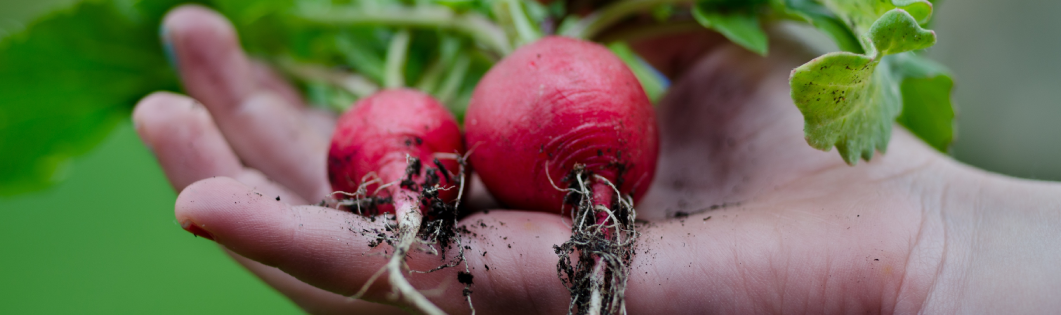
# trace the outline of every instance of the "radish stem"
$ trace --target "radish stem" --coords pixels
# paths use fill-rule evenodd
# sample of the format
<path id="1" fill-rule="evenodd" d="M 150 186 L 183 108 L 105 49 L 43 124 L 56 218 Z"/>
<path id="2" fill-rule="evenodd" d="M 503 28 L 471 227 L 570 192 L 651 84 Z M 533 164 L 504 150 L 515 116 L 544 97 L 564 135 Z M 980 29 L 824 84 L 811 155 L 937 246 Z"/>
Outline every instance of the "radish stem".
<path id="1" fill-rule="evenodd" d="M 460 53 L 459 52 L 462 45 L 462 40 L 456 37 L 441 35 L 440 56 L 429 66 L 416 85 L 416 89 L 426 92 L 433 95 L 438 95 L 436 92 L 439 82 L 443 75 Z"/>
<path id="2" fill-rule="evenodd" d="M 471 59 L 465 55 L 459 55 L 454 62 L 453 67 L 446 76 L 437 94 L 439 100 L 445 104 L 451 104 L 457 92 L 467 73 L 471 63 Z"/>
<path id="3" fill-rule="evenodd" d="M 410 33 L 408 29 L 402 29 L 393 36 L 389 45 L 386 57 L 384 85 L 388 88 L 399 88 L 405 86 L 404 77 L 404 71 L 411 38 Z"/>
<path id="4" fill-rule="evenodd" d="M 332 8 L 328 10 L 306 10 L 297 14 L 306 21 L 338 26 L 375 25 L 385 25 L 399 27 L 448 29 L 466 34 L 496 53 L 501 56 L 506 55 L 512 51 L 510 40 L 503 30 L 484 16 L 471 12 L 457 14 L 447 7 L 425 5 L 414 8 L 402 7 L 391 7 L 375 10 Z"/>
<path id="5" fill-rule="evenodd" d="M 533 42 L 542 37 L 542 35 L 538 28 L 533 25 L 527 15 L 521 2 L 517 0 L 508 0 L 503 3 L 507 8 L 507 13 L 511 19 L 512 24 L 518 37 L 518 44 L 520 45 Z"/>
<path id="6" fill-rule="evenodd" d="M 605 7 L 586 17 L 572 25 L 560 30 L 559 34 L 572 37 L 584 39 L 591 39 L 598 35 L 609 27 L 633 14 L 646 11 L 659 5 L 689 3 L 695 2 L 690 0 L 624 0 L 615 2 Z"/>
<path id="7" fill-rule="evenodd" d="M 358 98 L 364 98 L 378 91 L 380 87 L 365 77 L 357 74 L 338 71 L 326 67 L 313 64 L 300 63 L 291 59 L 282 59 L 277 64 L 286 72 L 302 80 L 325 83 L 340 88 Z"/>

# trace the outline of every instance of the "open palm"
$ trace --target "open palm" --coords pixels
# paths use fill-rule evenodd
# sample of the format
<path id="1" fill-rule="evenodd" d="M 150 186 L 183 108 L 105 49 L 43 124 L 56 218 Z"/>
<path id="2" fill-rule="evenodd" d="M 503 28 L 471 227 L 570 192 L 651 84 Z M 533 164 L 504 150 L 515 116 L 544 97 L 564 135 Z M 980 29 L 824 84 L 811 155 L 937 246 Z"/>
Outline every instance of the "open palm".
<path id="1" fill-rule="evenodd" d="M 803 120 L 788 94 L 788 71 L 808 59 L 795 48 L 778 43 L 770 58 L 759 57 L 734 46 L 722 43 L 678 66 L 685 69 L 658 108 L 661 132 L 661 157 L 653 187 L 637 207 L 643 223 L 626 295 L 629 313 L 886 313 L 959 308 L 952 272 L 961 266 L 944 258 L 965 255 L 966 242 L 954 239 L 966 218 L 982 218 L 985 207 L 1019 207 L 1011 202 L 987 202 L 1019 190 L 1027 201 L 1060 192 L 1057 185 L 1009 180 L 967 168 L 932 150 L 901 128 L 896 128 L 887 154 L 851 168 L 834 152 L 815 151 L 802 139 Z M 213 12 L 194 6 L 171 11 L 164 26 L 185 86 L 193 98 L 156 92 L 139 103 L 134 116 L 139 134 L 152 149 L 179 195 L 175 214 L 185 229 L 220 243 L 238 261 L 311 313 L 377 313 L 400 310 L 386 305 L 348 299 L 384 264 L 388 246 L 369 247 L 374 235 L 362 231 L 382 228 L 384 222 L 333 209 L 312 206 L 329 192 L 324 165 L 332 118 L 302 106 L 297 94 L 278 77 L 245 57 L 230 25 Z M 557 277 L 554 245 L 566 241 L 571 232 L 558 215 L 510 210 L 481 211 L 462 220 L 472 233 L 466 241 L 469 265 L 474 279 L 471 298 L 477 313 L 554 314 L 566 312 L 569 295 Z M 469 312 L 454 267 L 433 273 L 410 273 L 411 282 L 448 313 Z M 407 261 L 412 270 L 427 270 L 442 263 L 440 257 L 414 252 Z M 365 300 L 387 303 L 389 290 L 385 281 L 376 281 Z M 482 187 L 473 187 L 478 200 L 488 200 Z M 1057 288 L 1056 278 L 1041 285 Z"/>

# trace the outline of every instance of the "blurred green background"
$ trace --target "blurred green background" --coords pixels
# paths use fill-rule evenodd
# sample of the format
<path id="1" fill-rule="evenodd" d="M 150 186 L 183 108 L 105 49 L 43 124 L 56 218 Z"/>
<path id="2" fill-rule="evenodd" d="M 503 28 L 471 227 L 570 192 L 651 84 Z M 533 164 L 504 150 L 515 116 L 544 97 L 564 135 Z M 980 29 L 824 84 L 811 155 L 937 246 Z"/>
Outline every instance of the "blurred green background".
<path id="1" fill-rule="evenodd" d="M 233 261 L 210 241 L 195 238 L 180 228 L 173 216 L 174 193 L 148 150 L 141 143 L 127 118 L 111 134 L 101 145 L 74 161 L 66 181 L 48 190 L 0 200 L 0 211 L 5 217 L 0 238 L 0 314 L 302 314 L 297 307 Z M 13 30 L 17 30 L 36 16 L 51 9 L 76 2 L 72 0 L 0 0 L 0 37 Z"/>
<path id="2" fill-rule="evenodd" d="M 74 162 L 68 181 L 46 191 L 0 200 L 0 211 L 7 215 L 0 241 L 0 314 L 163 314 L 170 313 L 221 314 L 298 314 L 297 308 L 233 262 L 209 241 L 196 239 L 178 227 L 171 212 L 175 196 L 147 149 L 138 140 L 128 120 L 120 124 L 102 145 Z M 1061 19 L 1054 18 L 1061 12 L 1061 2 L 1042 0 L 949 0 L 940 5 L 935 26 L 940 41 L 930 55 L 955 71 L 958 118 L 958 139 L 952 152 L 957 159 L 984 169 L 1026 178 L 1061 180 L 1061 101 Z M 48 9 L 75 2 L 71 0 L 0 1 L 0 37 Z"/>
<path id="3" fill-rule="evenodd" d="M 934 28 L 938 34 L 938 42 L 929 55 L 954 71 L 958 129 L 953 155 L 963 162 L 988 170 L 1020 177 L 1048 180 L 1061 180 L 1061 58 L 1061 11 L 1061 1 L 1043 0 L 944 0 L 940 6 Z"/>

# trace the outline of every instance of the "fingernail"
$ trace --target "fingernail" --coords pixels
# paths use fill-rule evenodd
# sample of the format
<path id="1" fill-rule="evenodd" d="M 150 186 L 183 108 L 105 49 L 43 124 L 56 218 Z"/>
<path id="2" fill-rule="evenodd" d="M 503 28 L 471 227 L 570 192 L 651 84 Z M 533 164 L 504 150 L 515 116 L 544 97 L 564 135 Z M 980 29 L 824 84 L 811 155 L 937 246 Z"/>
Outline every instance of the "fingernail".
<path id="1" fill-rule="evenodd" d="M 172 36 L 165 24 L 160 24 L 159 35 L 161 42 L 164 54 L 169 64 L 173 69 L 174 71 L 178 72 L 178 76 L 180 70 L 178 60 L 176 56 L 172 42 Z"/>
<path id="2" fill-rule="evenodd" d="M 190 222 L 186 222 L 181 224 L 182 228 L 187 231 L 198 237 L 202 237 L 212 241 L 214 241 L 214 236 L 204 229 Z"/>

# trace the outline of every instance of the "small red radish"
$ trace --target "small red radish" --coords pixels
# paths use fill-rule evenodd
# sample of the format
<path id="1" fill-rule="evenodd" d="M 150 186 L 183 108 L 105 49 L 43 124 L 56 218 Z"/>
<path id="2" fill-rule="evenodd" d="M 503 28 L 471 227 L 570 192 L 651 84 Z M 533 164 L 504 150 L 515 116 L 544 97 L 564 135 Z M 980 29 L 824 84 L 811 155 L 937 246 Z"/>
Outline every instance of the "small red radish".
<path id="1" fill-rule="evenodd" d="M 391 199 L 393 203 L 380 203 L 377 208 L 380 213 L 392 213 L 399 207 L 399 215 L 403 209 L 420 209 L 422 205 L 416 204 L 420 192 L 415 190 L 437 184 L 443 187 L 455 186 L 456 182 L 449 172 L 456 172 L 458 165 L 454 159 L 441 159 L 437 165 L 435 153 L 463 154 L 464 148 L 458 124 L 453 116 L 439 103 L 427 94 L 408 89 L 392 89 L 379 92 L 360 101 L 339 119 L 332 141 L 328 159 L 328 174 L 333 190 L 354 193 L 364 184 L 363 179 L 380 179 L 365 186 L 367 193 L 372 194 L 382 185 L 388 185 L 373 197 Z M 457 195 L 457 189 L 439 190 L 439 198 L 445 201 L 453 201 Z M 410 166 L 407 157 L 415 158 L 417 162 Z M 411 168 L 416 174 L 406 174 Z M 370 173 L 377 176 L 366 178 Z"/>
<path id="2" fill-rule="evenodd" d="M 475 148 L 469 159 L 485 185 L 500 202 L 514 208 L 561 213 L 569 205 L 574 206 L 571 240 L 554 248 L 561 259 L 558 266 L 563 281 L 573 295 L 569 310 L 580 314 L 625 313 L 623 294 L 633 252 L 635 212 L 631 205 L 646 192 L 654 175 L 658 153 L 658 130 L 654 111 L 638 80 L 622 61 L 603 46 L 566 37 L 547 37 L 520 48 L 495 65 L 481 80 L 474 92 L 465 116 L 466 142 Z"/>
<path id="3" fill-rule="evenodd" d="M 397 223 L 393 238 L 387 240 L 395 249 L 385 267 L 391 286 L 400 298 L 425 314 L 445 314 L 405 280 L 402 268 L 405 255 L 418 236 L 425 213 L 455 218 L 455 213 L 441 214 L 434 213 L 435 209 L 456 210 L 436 203 L 449 203 L 458 197 L 458 186 L 463 179 L 449 172 L 457 172 L 459 166 L 455 159 L 437 159 L 437 154 L 462 156 L 464 148 L 457 122 L 443 106 L 427 94 L 407 89 L 393 89 L 382 91 L 360 101 L 339 119 L 332 141 L 328 159 L 329 179 L 334 190 L 347 197 L 354 196 L 354 200 L 341 200 L 360 207 L 366 199 L 377 213 L 394 213 Z M 363 294 L 375 278 L 373 276 L 357 295 Z"/>

